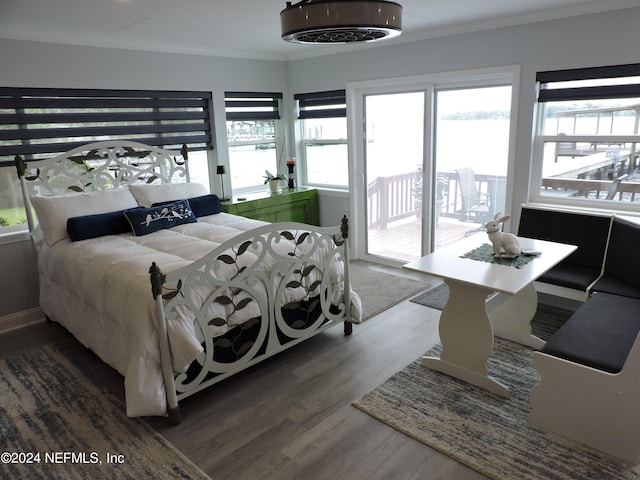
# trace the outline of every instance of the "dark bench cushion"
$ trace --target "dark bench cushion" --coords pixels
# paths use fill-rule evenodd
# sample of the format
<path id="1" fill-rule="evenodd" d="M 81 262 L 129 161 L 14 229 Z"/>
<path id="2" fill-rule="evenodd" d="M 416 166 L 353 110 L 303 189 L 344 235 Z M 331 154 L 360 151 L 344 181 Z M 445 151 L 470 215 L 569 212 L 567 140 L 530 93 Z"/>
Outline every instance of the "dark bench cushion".
<path id="1" fill-rule="evenodd" d="M 541 352 L 611 373 L 616 373 L 620 372 L 640 330 L 640 300 L 606 293 L 595 293 L 586 303 L 582 304 L 563 326 L 547 341 Z"/>
<path id="2" fill-rule="evenodd" d="M 640 299 L 640 290 L 631 286 L 624 281 L 616 278 L 612 275 L 604 273 L 606 274 L 596 282 L 590 292 L 600 292 L 612 294 L 639 299 Z"/>
<path id="3" fill-rule="evenodd" d="M 518 230 L 519 236 L 575 245 L 579 248 L 563 261 L 564 264 L 571 264 L 593 269 L 600 272 L 604 259 L 611 220 L 611 217 L 523 207 L 521 212 Z"/>
<path id="4" fill-rule="evenodd" d="M 637 251 L 640 246 L 640 225 L 616 217 L 613 222 L 605 264 L 604 276 L 594 285 L 592 291 L 598 291 L 633 297 L 640 298 L 640 256 Z"/>
<path id="5" fill-rule="evenodd" d="M 593 268 L 570 264 L 560 263 L 540 277 L 539 276 L 538 281 L 573 289 L 584 291 L 597 279 L 601 272 L 601 268 Z"/>

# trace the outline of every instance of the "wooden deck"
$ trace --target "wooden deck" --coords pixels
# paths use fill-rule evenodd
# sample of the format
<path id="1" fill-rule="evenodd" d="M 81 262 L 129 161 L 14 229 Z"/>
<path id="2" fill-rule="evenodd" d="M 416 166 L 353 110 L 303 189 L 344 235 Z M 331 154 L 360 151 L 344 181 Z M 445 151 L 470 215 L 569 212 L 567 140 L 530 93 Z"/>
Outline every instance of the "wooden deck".
<path id="1" fill-rule="evenodd" d="M 369 253 L 384 257 L 407 261 L 415 260 L 421 257 L 421 221 L 415 218 L 410 218 L 391 223 L 384 229 L 374 229 L 369 231 L 369 238 L 368 249 Z M 464 238 L 466 233 L 478 229 L 481 224 L 459 221 L 461 220 L 443 217 L 436 226 L 435 239 L 435 249 L 455 242 Z M 482 234 L 486 237 L 483 231 L 476 232 Z"/>

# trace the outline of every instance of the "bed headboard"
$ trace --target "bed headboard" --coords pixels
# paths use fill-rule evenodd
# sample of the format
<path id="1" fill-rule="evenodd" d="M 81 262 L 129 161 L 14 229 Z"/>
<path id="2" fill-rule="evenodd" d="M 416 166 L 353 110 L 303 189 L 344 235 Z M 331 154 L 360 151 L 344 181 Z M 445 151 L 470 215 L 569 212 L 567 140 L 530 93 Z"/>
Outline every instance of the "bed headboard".
<path id="1" fill-rule="evenodd" d="M 188 155 L 186 144 L 180 152 L 166 150 L 137 142 L 122 140 L 112 140 L 83 145 L 46 160 L 39 160 L 30 166 L 18 155 L 15 159 L 18 175 L 21 182 L 29 229 L 33 232 L 35 221 L 30 200 L 30 195 L 39 195 L 46 196 L 105 190 L 140 183 L 180 183 L 189 182 Z"/>

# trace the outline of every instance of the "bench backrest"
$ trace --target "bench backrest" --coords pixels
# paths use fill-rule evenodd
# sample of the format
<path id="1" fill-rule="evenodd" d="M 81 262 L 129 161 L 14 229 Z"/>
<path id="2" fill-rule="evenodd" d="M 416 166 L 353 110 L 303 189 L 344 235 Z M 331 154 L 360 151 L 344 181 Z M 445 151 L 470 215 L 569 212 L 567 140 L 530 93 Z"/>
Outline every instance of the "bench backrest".
<path id="1" fill-rule="evenodd" d="M 628 285 L 636 289 L 640 289 L 640 254 L 637 252 L 640 247 L 640 224 L 615 217 L 613 221 L 605 262 L 605 272 Z"/>
<path id="2" fill-rule="evenodd" d="M 569 244 L 578 245 L 577 250 L 562 262 L 591 268 L 600 269 L 603 265 L 612 217 L 610 216 L 586 214 L 523 206 L 521 211 L 518 229 L 518 236 Z"/>

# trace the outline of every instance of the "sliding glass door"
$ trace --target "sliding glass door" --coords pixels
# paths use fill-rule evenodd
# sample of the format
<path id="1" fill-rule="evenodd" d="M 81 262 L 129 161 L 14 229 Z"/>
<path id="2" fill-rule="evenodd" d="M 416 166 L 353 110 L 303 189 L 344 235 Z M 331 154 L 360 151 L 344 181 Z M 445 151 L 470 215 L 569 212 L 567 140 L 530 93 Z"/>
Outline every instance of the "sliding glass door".
<path id="1" fill-rule="evenodd" d="M 440 89 L 435 90 L 434 169 L 437 175 L 433 192 L 436 196 L 436 210 L 434 220 L 437 226 L 433 230 L 433 250 L 465 237 L 482 231 L 483 224 L 496 213 L 506 211 L 506 184 L 508 165 L 511 99 L 511 85 L 466 88 Z"/>
<path id="2" fill-rule="evenodd" d="M 507 211 L 508 173 L 513 164 L 512 119 L 511 111 L 515 96 L 512 85 L 517 71 L 515 67 L 481 75 L 460 73 L 448 78 L 439 75 L 436 80 L 426 77 L 374 82 L 348 89 L 354 113 L 350 121 L 352 209 L 356 214 L 356 257 L 396 265 L 412 261 L 443 246 L 483 231 L 481 226 L 496 213 Z"/>
<path id="3" fill-rule="evenodd" d="M 375 94 L 365 96 L 365 126 L 366 136 L 365 159 L 365 174 L 367 193 L 367 254 L 399 260 L 408 260 L 419 257 L 422 251 L 422 211 L 423 193 L 425 92 L 410 92 L 409 93 Z"/>

